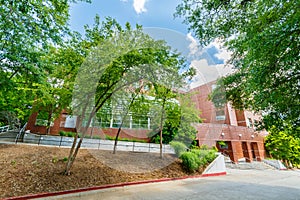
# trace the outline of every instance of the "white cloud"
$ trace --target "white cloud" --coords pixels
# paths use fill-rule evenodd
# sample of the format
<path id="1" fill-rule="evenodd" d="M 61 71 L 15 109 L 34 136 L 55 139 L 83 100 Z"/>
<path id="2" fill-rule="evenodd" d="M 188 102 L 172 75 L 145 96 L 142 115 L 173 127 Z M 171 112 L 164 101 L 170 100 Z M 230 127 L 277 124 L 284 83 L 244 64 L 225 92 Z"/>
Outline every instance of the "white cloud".
<path id="1" fill-rule="evenodd" d="M 217 48 L 219 53 L 215 54 L 216 57 L 221 60 L 224 60 L 225 62 L 229 60 L 231 56 L 231 52 L 226 49 L 223 44 L 219 41 L 215 40 L 214 42 L 210 43 L 208 47 L 206 48 L 209 48 L 213 46 Z"/>
<path id="2" fill-rule="evenodd" d="M 208 65 L 208 63 L 206 59 L 203 59 L 199 60 L 193 60 L 190 65 L 190 67 L 192 67 L 196 69 L 196 74 L 192 81 L 191 85 L 190 83 L 190 88 L 194 88 L 204 84 L 215 80 L 218 79 L 218 78 L 229 74 L 232 73 L 232 68 L 229 66 L 225 66 L 224 64 L 212 65 Z"/>
<path id="3" fill-rule="evenodd" d="M 186 34 L 186 39 L 189 43 L 188 47 L 189 51 L 188 57 L 190 61 L 190 66 L 196 70 L 196 74 L 191 83 L 189 88 L 194 88 L 199 86 L 216 80 L 221 77 L 232 73 L 232 66 L 227 65 L 223 64 L 213 64 L 207 60 L 213 56 L 217 56 L 216 57 L 221 60 L 228 61 L 230 58 L 231 53 L 227 51 L 219 41 L 215 41 L 211 43 L 207 46 L 202 48 L 199 44 L 196 38 L 193 37 L 191 33 Z M 217 53 L 213 55 L 208 54 L 207 50 L 213 47 L 217 48 Z"/>
<path id="4" fill-rule="evenodd" d="M 188 33 L 186 37 L 186 38 L 190 43 L 188 47 L 189 49 L 189 54 L 190 56 L 195 55 L 196 55 L 199 50 L 198 46 L 198 42 L 197 41 L 191 34 L 192 33 Z"/>
<path id="5" fill-rule="evenodd" d="M 147 12 L 147 9 L 145 7 L 145 2 L 146 4 L 147 0 L 134 0 L 133 2 L 133 6 L 137 14 L 140 14 L 144 12 Z"/>

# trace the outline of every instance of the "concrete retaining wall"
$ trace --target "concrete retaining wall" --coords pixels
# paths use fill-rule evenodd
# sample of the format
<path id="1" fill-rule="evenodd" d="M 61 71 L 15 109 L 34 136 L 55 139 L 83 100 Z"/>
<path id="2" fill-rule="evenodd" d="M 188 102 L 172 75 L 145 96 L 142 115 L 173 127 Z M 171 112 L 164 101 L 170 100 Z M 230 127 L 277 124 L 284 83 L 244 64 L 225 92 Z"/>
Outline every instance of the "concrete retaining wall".
<path id="1" fill-rule="evenodd" d="M 217 158 L 211 163 L 210 164 L 205 170 L 202 175 L 205 176 L 210 176 L 217 175 L 226 174 L 226 169 L 224 157 L 222 154 L 219 154 Z"/>

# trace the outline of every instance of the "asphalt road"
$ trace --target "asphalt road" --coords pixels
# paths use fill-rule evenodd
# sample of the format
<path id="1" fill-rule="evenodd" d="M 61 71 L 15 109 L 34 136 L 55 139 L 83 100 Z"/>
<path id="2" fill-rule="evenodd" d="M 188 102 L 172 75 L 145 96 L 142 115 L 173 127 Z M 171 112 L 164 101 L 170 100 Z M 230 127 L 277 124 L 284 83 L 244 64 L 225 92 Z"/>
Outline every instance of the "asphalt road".
<path id="1" fill-rule="evenodd" d="M 172 200 L 176 199 L 197 200 L 201 199 L 214 200 L 226 199 L 235 200 L 247 200 L 252 199 L 258 200 L 262 199 L 273 200 L 300 200 L 300 171 L 255 170 L 246 170 L 228 169 L 228 174 L 225 176 L 211 177 L 164 182 L 139 185 L 129 186 L 118 188 L 114 188 L 88 192 L 74 194 L 48 198 L 46 199 L 85 199 L 92 200 L 96 199 L 121 200 L 151 200 L 155 199 Z"/>

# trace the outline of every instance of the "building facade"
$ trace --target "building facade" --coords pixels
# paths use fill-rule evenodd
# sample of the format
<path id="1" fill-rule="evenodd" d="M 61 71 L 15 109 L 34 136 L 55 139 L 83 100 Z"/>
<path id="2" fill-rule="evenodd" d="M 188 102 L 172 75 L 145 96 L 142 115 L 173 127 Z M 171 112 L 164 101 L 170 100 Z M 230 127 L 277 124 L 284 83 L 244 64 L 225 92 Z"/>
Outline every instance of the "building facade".
<path id="1" fill-rule="evenodd" d="M 195 107 L 199 112 L 199 116 L 203 119 L 203 123 L 195 124 L 194 125 L 198 132 L 197 137 L 197 141 L 199 145 L 216 146 L 219 151 L 229 156 L 233 163 L 237 163 L 240 158 L 245 158 L 248 163 L 254 160 L 261 161 L 264 157 L 265 153 L 264 144 L 264 137 L 267 133 L 255 131 L 254 125 L 256 121 L 260 120 L 258 116 L 255 115 L 251 112 L 238 110 L 234 109 L 228 102 L 223 108 L 217 108 L 214 105 L 208 98 L 209 95 L 215 86 L 215 82 L 211 82 L 189 90 L 191 98 L 195 105 Z M 128 121 L 127 125 L 123 125 L 120 135 L 120 138 L 133 139 L 146 141 L 150 141 L 149 134 L 152 130 L 151 125 L 151 121 L 149 117 L 134 117 L 130 115 L 127 121 Z M 116 136 L 120 122 L 117 115 L 112 112 L 106 121 L 101 120 L 100 124 L 94 123 L 89 127 L 88 132 L 91 136 L 97 136 L 101 138 L 112 137 Z M 76 117 L 71 117 L 64 110 L 60 115 L 52 124 L 48 131 L 49 134 L 58 136 L 60 131 L 65 131 L 76 132 Z M 27 126 L 27 130 L 29 130 L 33 133 L 46 134 L 48 128 L 38 121 L 38 113 L 36 112 L 30 116 Z"/>
<path id="2" fill-rule="evenodd" d="M 197 141 L 199 145 L 216 146 L 219 151 L 229 156 L 233 163 L 237 163 L 240 158 L 245 158 L 246 162 L 250 162 L 254 160 L 261 161 L 264 157 L 265 153 L 264 144 L 264 137 L 267 133 L 263 131 L 259 132 L 255 130 L 254 123 L 260 120 L 260 116 L 255 115 L 251 112 L 235 109 L 228 103 L 222 108 L 216 108 L 212 102 L 208 98 L 209 95 L 215 87 L 215 82 L 211 82 L 197 87 L 189 91 L 192 95 L 192 101 L 195 103 L 196 109 L 200 111 L 199 116 L 203 119 L 203 123 L 195 124 L 195 126 L 198 132 L 197 137 Z"/>

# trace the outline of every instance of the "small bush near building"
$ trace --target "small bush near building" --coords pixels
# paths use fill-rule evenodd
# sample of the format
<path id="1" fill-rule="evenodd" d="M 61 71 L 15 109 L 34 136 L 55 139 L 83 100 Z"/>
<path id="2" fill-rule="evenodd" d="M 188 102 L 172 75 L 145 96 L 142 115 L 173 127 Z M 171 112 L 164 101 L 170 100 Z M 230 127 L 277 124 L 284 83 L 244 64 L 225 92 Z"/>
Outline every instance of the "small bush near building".
<path id="1" fill-rule="evenodd" d="M 199 169 L 199 168 L 203 168 L 213 161 L 216 157 L 216 149 L 212 148 L 214 149 L 202 148 L 201 147 L 196 149 L 191 149 L 190 152 L 185 152 L 181 154 L 180 159 L 182 160 L 183 168 L 188 171 L 191 172 L 193 172 Z"/>
<path id="2" fill-rule="evenodd" d="M 179 157 L 180 157 L 182 153 L 186 152 L 188 148 L 187 147 L 186 145 L 180 142 L 174 141 L 173 140 L 170 144 L 172 148 L 173 146 L 176 155 Z"/>
<path id="3" fill-rule="evenodd" d="M 72 132 L 59 131 L 59 135 L 62 136 L 71 137 L 75 137 L 76 133 Z M 78 135 L 78 137 L 79 137 L 79 136 Z"/>
<path id="4" fill-rule="evenodd" d="M 190 172 L 194 172 L 199 169 L 200 164 L 200 160 L 198 156 L 195 153 L 191 152 L 185 152 L 181 154 L 180 158 L 182 161 L 183 167 L 186 171 Z"/>

